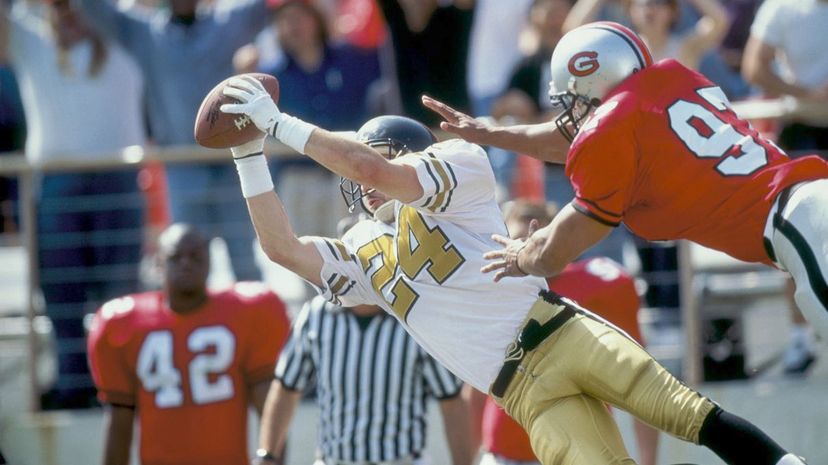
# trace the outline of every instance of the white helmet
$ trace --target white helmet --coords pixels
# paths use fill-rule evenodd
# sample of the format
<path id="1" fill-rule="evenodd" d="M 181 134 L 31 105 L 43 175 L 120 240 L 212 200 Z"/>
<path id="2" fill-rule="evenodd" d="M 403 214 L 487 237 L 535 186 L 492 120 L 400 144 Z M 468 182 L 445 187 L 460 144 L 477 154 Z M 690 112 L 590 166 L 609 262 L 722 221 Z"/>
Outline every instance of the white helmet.
<path id="1" fill-rule="evenodd" d="M 551 76 L 549 96 L 553 104 L 562 106 L 564 110 L 555 120 L 557 127 L 570 142 L 578 132 L 580 123 L 589 113 L 591 109 L 601 104 L 608 92 L 632 74 L 653 63 L 652 57 L 648 49 L 639 36 L 626 27 L 615 22 L 594 22 L 576 28 L 564 35 L 556 46 L 551 58 Z"/>

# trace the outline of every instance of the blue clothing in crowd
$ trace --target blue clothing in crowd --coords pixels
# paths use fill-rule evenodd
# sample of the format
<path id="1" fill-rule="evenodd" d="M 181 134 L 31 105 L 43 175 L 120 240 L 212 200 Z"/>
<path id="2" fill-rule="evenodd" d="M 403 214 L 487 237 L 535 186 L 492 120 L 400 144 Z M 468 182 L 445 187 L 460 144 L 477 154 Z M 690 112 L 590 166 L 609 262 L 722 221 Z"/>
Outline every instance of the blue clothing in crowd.
<path id="1" fill-rule="evenodd" d="M 261 70 L 277 77 L 280 84 L 280 109 L 299 118 L 330 130 L 343 131 L 354 131 L 370 118 L 368 103 L 368 95 L 372 84 L 376 82 L 380 75 L 379 60 L 376 51 L 364 50 L 343 44 L 326 47 L 323 60 L 318 69 L 309 72 L 301 68 L 296 61 L 286 56 L 285 60 L 274 68 Z"/>
<path id="2" fill-rule="evenodd" d="M 264 0 L 240 0 L 231 4 L 226 2 L 198 13 L 192 22 L 177 20 L 166 11 L 148 9 L 139 5 L 123 10 L 108 0 L 78 0 L 85 14 L 93 25 L 106 35 L 114 39 L 133 55 L 144 73 L 150 134 L 155 143 L 162 146 L 195 144 L 193 130 L 196 113 L 204 96 L 219 82 L 234 74 L 232 59 L 237 49 L 253 41 L 255 37 L 268 23 L 269 13 Z M 227 243 L 235 275 L 238 280 L 255 280 L 260 278 L 253 254 L 254 233 L 242 197 L 238 195 L 238 183 L 234 165 L 228 164 L 175 164 L 166 167 L 170 200 L 170 209 L 173 221 L 190 223 L 211 236 L 222 236 Z"/>
<path id="3" fill-rule="evenodd" d="M 164 146 L 194 143 L 193 129 L 196 113 L 204 96 L 219 82 L 234 74 L 232 58 L 237 49 L 253 41 L 257 33 L 268 24 L 268 10 L 263 0 L 240 0 L 231 8 L 215 8 L 200 12 L 191 24 L 176 22 L 169 12 L 137 6 L 122 10 L 109 0 L 78 0 L 85 15 L 99 31 L 114 39 L 134 57 L 144 74 L 150 132 L 155 143 Z"/>

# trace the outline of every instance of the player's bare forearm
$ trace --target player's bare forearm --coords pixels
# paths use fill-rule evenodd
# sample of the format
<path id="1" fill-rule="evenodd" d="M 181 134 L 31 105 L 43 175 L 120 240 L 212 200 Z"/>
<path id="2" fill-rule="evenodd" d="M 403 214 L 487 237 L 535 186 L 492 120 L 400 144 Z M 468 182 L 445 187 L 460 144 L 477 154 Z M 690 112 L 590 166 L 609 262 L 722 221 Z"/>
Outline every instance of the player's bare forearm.
<path id="1" fill-rule="evenodd" d="M 284 458 L 279 456 L 285 449 L 286 435 L 298 404 L 301 398 L 301 392 L 285 389 L 280 380 L 275 380 L 271 382 L 261 419 L 259 437 L 259 447 L 270 452 L 284 463 Z"/>
<path id="2" fill-rule="evenodd" d="M 422 96 L 422 104 L 441 116 L 444 120 L 440 125 L 441 129 L 453 133 L 467 141 L 481 145 L 491 145 L 553 163 L 565 163 L 566 155 L 570 144 L 557 130 L 553 122 L 528 125 L 498 126 L 477 118 L 472 117 L 428 96 Z"/>
<path id="3" fill-rule="evenodd" d="M 131 408 L 119 406 L 111 406 L 107 411 L 105 417 L 106 441 L 105 439 L 103 462 L 104 465 L 128 465 L 130 460 L 130 452 L 132 440 L 135 415 L 135 410 Z"/>
<path id="4" fill-rule="evenodd" d="M 260 418 L 263 414 L 265 402 L 271 386 L 272 382 L 269 378 L 268 380 L 262 381 L 250 387 L 250 400 L 251 404 L 255 409 Z"/>
<path id="5" fill-rule="evenodd" d="M 526 247 L 518 254 L 518 266 L 524 272 L 531 275 L 549 277 L 559 274 L 567 265 L 573 261 L 585 251 L 602 240 L 611 232 L 612 228 L 591 218 L 575 209 L 572 204 L 567 204 L 549 225 L 534 232 L 527 240 Z"/>
<path id="6" fill-rule="evenodd" d="M 518 253 L 517 260 L 517 265 L 520 270 L 529 275 L 547 277 L 551 277 L 560 273 L 566 265 L 565 259 L 553 253 L 555 245 L 552 236 L 551 224 L 545 227 L 540 229 L 526 239 L 526 243 L 522 250 Z"/>
<path id="7" fill-rule="evenodd" d="M 536 124 L 495 127 L 492 132 L 490 144 L 516 153 L 523 154 L 550 163 L 565 164 L 570 144 L 559 132 L 553 121 Z"/>
<path id="8" fill-rule="evenodd" d="M 410 166 L 393 163 L 379 155 L 377 151 L 365 144 L 317 127 L 314 131 L 305 147 L 305 153 L 319 163 L 334 173 L 358 183 L 376 189 L 393 198 L 405 202 L 410 202 L 420 198 L 423 192 L 414 168 Z"/>
<path id="9" fill-rule="evenodd" d="M 448 443 L 452 458 L 453 465 L 471 465 L 474 455 L 470 445 L 468 417 L 469 412 L 467 403 L 459 394 L 453 398 L 440 401 L 441 411 L 445 427 L 446 438 Z"/>
<path id="10" fill-rule="evenodd" d="M 600 9 L 604 4 L 606 0 L 578 0 L 572 7 L 565 20 L 562 27 L 562 32 L 568 32 L 584 24 L 594 21 L 597 16 Z"/>
<path id="11" fill-rule="evenodd" d="M 281 265 L 317 286 L 322 286 L 320 274 L 323 263 L 321 256 L 311 241 L 303 238 L 297 238 L 289 222 L 287 214 L 283 204 L 274 191 L 269 191 L 246 199 L 249 212 L 260 243 L 263 250 L 270 260 Z"/>

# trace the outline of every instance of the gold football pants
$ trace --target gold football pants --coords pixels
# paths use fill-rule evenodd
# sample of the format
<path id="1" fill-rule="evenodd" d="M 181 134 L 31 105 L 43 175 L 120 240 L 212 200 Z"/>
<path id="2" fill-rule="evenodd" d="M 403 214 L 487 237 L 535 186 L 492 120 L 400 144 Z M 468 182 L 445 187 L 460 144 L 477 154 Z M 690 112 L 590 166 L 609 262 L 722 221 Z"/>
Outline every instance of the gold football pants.
<path id="1" fill-rule="evenodd" d="M 525 355 L 502 397 L 492 396 L 529 434 L 533 450 L 544 465 L 629 465 L 635 463 L 626 450 L 617 426 L 605 403 L 612 404 L 661 430 L 688 441 L 698 443 L 699 430 L 705 418 L 714 407 L 713 402 L 690 389 L 673 376 L 633 340 L 606 322 L 579 312 L 549 336 L 537 347 Z M 565 307 L 538 299 L 526 317 L 543 324 Z"/>

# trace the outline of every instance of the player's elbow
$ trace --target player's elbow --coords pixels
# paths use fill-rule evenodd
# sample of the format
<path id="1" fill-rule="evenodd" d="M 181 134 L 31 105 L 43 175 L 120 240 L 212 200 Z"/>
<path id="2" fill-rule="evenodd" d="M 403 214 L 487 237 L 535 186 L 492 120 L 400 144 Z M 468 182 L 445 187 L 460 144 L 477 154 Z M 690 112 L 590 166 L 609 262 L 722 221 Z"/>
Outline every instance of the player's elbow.
<path id="1" fill-rule="evenodd" d="M 260 243 L 263 251 L 268 259 L 272 262 L 283 265 L 286 257 L 281 248 L 271 244 L 261 241 Z"/>
<path id="2" fill-rule="evenodd" d="M 291 265 L 297 261 L 293 256 L 295 251 L 299 250 L 299 243 L 294 236 L 293 240 L 268 240 L 260 237 L 260 243 L 265 256 L 271 261 L 292 270 Z"/>
<path id="3" fill-rule="evenodd" d="M 404 181 L 400 177 L 399 167 L 390 163 L 381 157 L 367 158 L 357 166 L 354 167 L 354 177 L 352 180 L 367 188 L 375 189 L 390 195 L 397 191 L 397 186 Z"/>

